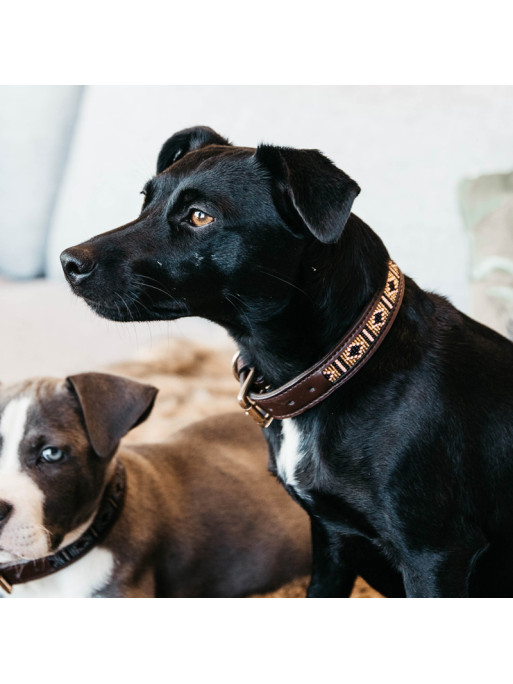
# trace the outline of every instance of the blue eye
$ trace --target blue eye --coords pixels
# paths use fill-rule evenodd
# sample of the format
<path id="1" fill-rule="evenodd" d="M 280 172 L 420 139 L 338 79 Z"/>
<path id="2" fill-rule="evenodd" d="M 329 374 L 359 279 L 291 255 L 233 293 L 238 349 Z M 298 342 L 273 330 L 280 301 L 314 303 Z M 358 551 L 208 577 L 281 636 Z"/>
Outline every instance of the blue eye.
<path id="1" fill-rule="evenodd" d="M 55 463 L 62 460 L 66 454 L 62 450 L 56 447 L 49 446 L 42 449 L 40 455 L 41 459 L 49 463 Z"/>

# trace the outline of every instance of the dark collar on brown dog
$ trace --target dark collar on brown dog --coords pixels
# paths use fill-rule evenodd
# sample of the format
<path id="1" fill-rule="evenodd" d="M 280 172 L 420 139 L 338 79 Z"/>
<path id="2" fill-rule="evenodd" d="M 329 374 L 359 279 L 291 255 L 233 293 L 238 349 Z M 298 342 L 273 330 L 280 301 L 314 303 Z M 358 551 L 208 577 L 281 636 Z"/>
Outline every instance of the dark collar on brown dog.
<path id="1" fill-rule="evenodd" d="M 238 399 L 240 405 L 261 427 L 268 427 L 274 418 L 281 419 L 297 416 L 319 403 L 349 380 L 371 358 L 385 338 L 398 312 L 403 298 L 405 285 L 404 276 L 395 263 L 389 260 L 386 283 L 383 289 L 378 292 L 353 327 L 335 348 L 318 363 L 281 387 L 271 391 L 262 390 L 263 382 L 255 377 L 255 369 L 245 365 L 239 353 L 234 356 L 233 367 L 235 377 L 242 383 Z"/>
<path id="2" fill-rule="evenodd" d="M 93 548 L 104 540 L 118 519 L 123 506 L 126 487 L 126 474 L 124 466 L 118 458 L 116 470 L 108 484 L 101 501 L 100 506 L 92 524 L 75 542 L 61 549 L 52 555 L 22 563 L 0 566 L 0 588 L 10 594 L 13 585 L 27 582 L 45 577 L 67 567 L 81 558 Z"/>

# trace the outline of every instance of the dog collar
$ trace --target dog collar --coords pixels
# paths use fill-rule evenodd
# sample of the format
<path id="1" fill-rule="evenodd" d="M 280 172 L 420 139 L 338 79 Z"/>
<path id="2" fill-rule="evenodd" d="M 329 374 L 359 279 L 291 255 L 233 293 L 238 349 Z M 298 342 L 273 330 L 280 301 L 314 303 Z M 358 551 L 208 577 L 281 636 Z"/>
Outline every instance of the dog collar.
<path id="1" fill-rule="evenodd" d="M 376 351 L 385 338 L 393 323 L 401 305 L 405 287 L 404 275 L 395 263 L 389 260 L 385 286 L 375 296 L 353 327 L 332 351 L 315 365 L 281 387 L 271 391 L 262 390 L 263 381 L 255 376 L 255 368 L 251 368 L 244 364 L 239 351 L 235 356 L 232 363 L 234 374 L 241 384 L 238 401 L 242 409 L 262 427 L 268 427 L 274 418 L 279 419 L 294 417 L 306 411 L 319 403 L 348 381 L 355 373 L 363 367 Z"/>
<path id="2" fill-rule="evenodd" d="M 63 569 L 78 560 L 93 548 L 104 540 L 118 519 L 123 506 L 126 488 L 126 474 L 124 466 L 118 458 L 116 470 L 114 475 L 109 482 L 102 498 L 99 509 L 90 527 L 73 543 L 59 550 L 55 554 L 38 559 L 11 565 L 0 566 L 0 588 L 11 594 L 13 585 L 40 579 Z"/>

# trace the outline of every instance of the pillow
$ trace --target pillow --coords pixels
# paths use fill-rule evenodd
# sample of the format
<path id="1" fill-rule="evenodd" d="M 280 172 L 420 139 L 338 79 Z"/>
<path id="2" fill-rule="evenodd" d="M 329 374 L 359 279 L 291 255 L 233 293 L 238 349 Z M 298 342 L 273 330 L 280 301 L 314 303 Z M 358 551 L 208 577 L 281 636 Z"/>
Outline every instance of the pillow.
<path id="1" fill-rule="evenodd" d="M 471 260 L 470 282 L 471 308 L 470 312 L 473 317 L 513 340 L 513 173 L 488 175 L 464 180 L 459 186 L 459 199 L 461 211 L 470 242 Z"/>
<path id="2" fill-rule="evenodd" d="M 0 90 L 0 214 L 2 218 L 2 229 L 0 233 L 0 274 L 13 278 L 27 278 L 43 275 L 45 270 L 45 248 L 48 229 L 55 199 L 64 167 L 82 90 L 80 86 L 2 86 Z"/>

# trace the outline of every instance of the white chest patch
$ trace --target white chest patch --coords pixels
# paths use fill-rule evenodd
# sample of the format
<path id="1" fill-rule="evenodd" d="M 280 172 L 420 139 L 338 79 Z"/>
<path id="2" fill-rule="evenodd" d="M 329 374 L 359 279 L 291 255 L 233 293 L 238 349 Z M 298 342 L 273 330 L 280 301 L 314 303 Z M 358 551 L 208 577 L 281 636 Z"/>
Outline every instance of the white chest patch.
<path id="1" fill-rule="evenodd" d="M 106 549 L 98 547 L 93 549 L 82 558 L 70 566 L 44 578 L 13 586 L 12 594 L 8 595 L 0 589 L 0 596 L 7 598 L 89 598 L 104 587 L 111 577 L 114 566 L 114 558 L 112 553 Z"/>
<path id="2" fill-rule="evenodd" d="M 281 420 L 281 427 L 282 439 L 280 449 L 277 458 L 277 467 L 278 473 L 283 481 L 288 485 L 297 488 L 296 469 L 302 457 L 300 450 L 300 435 L 292 418 Z"/>

